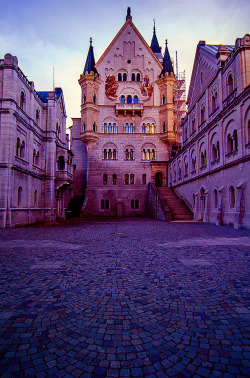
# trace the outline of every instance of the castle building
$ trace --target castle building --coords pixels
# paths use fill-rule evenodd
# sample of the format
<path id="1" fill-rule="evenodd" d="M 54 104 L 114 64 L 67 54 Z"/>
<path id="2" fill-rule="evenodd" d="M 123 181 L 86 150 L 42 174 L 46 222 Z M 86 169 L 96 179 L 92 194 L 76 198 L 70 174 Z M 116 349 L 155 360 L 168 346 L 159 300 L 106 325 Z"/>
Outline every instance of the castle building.
<path id="1" fill-rule="evenodd" d="M 0 179 L 1 183 L 0 200 L 0 227 L 8 227 L 33 223 L 39 221 L 53 221 L 57 218 L 64 218 L 66 209 L 72 194 L 73 171 L 72 166 L 72 153 L 68 148 L 68 143 L 66 135 L 66 114 L 62 89 L 56 87 L 54 91 L 42 92 L 37 92 L 34 87 L 34 83 L 29 81 L 19 67 L 17 58 L 7 53 L 4 58 L 0 60 Z"/>
<path id="2" fill-rule="evenodd" d="M 183 147 L 176 157 L 171 160 L 168 165 L 169 185 L 183 198 L 188 202 L 193 211 L 195 219 L 213 223 L 233 225 L 235 228 L 244 227 L 250 228 L 250 35 L 246 34 L 243 38 L 238 38 L 233 46 L 210 45 L 201 40 L 197 47 L 188 96 L 188 112 L 182 123 L 182 129 Z"/>
<path id="3" fill-rule="evenodd" d="M 163 56 L 157 38 L 154 26 L 151 47 L 146 42 L 133 23 L 130 8 L 128 8 L 126 21 L 96 64 L 91 40 L 85 66 L 79 80 L 81 88 L 81 118 L 74 118 L 71 128 L 71 141 L 76 167 L 74 174 L 75 185 L 74 190 L 75 197 L 86 196 L 83 206 L 84 216 L 131 216 L 148 214 L 148 183 L 152 181 L 158 186 L 167 186 L 167 162 L 178 149 L 181 142 L 180 135 L 179 119 L 185 112 L 185 79 L 182 75 L 179 81 L 175 75 L 167 44 Z"/>

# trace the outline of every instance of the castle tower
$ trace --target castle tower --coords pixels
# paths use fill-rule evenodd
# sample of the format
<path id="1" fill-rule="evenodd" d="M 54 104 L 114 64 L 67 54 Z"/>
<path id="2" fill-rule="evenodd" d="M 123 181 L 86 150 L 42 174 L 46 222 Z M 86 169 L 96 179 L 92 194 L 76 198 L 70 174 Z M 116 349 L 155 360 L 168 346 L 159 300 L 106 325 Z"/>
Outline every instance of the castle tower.
<path id="1" fill-rule="evenodd" d="M 98 116 L 99 112 L 98 107 L 98 91 L 101 81 L 98 73 L 95 67 L 95 61 L 93 48 L 92 43 L 92 39 L 90 39 L 90 45 L 86 62 L 83 73 L 80 77 L 79 82 L 82 91 L 81 98 L 81 140 L 90 148 L 98 139 Z"/>
<path id="2" fill-rule="evenodd" d="M 169 53 L 166 39 L 166 44 L 164 56 L 163 61 L 163 68 L 156 83 L 159 87 L 160 91 L 160 109 L 159 113 L 160 115 L 160 124 L 162 133 L 161 140 L 169 146 L 169 152 L 171 152 L 171 146 L 176 143 L 176 111 L 174 93 L 175 83 L 176 85 L 176 79 L 174 74 L 173 67 Z"/>

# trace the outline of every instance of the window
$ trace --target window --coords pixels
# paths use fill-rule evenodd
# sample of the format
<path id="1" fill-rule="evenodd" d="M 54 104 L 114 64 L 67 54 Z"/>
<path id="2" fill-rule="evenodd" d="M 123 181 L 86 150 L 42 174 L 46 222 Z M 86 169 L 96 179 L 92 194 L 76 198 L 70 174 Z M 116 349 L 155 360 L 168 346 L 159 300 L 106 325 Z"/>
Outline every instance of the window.
<path id="1" fill-rule="evenodd" d="M 220 153 L 219 140 L 218 142 L 212 145 L 212 162 L 213 162 L 220 159 Z"/>
<path id="2" fill-rule="evenodd" d="M 163 131 L 165 134 L 166 130 L 166 123 L 164 121 L 163 126 Z"/>
<path id="3" fill-rule="evenodd" d="M 123 73 L 123 81 L 127 81 L 127 74 L 125 73 Z"/>
<path id="4" fill-rule="evenodd" d="M 217 108 L 218 104 L 218 100 L 217 96 L 218 97 L 217 93 L 217 89 L 215 88 L 214 88 L 212 96 L 212 112 L 214 112 Z"/>
<path id="5" fill-rule="evenodd" d="M 146 128 L 145 123 L 143 123 L 142 128 L 142 133 L 146 133 Z"/>
<path id="6" fill-rule="evenodd" d="M 86 130 L 86 126 L 85 121 L 83 127 L 85 133 Z"/>
<path id="7" fill-rule="evenodd" d="M 34 193 L 34 207 L 37 207 L 37 190 L 35 190 Z"/>
<path id="8" fill-rule="evenodd" d="M 187 139 L 187 125 L 185 125 L 184 128 L 184 141 L 188 140 Z"/>
<path id="9" fill-rule="evenodd" d="M 135 73 L 132 73 L 131 77 L 131 81 L 135 81 Z"/>
<path id="10" fill-rule="evenodd" d="M 102 199 L 101 202 L 101 210 L 109 210 L 109 201 L 107 198 L 106 200 Z"/>
<path id="11" fill-rule="evenodd" d="M 138 104 L 138 96 L 134 96 L 134 104 Z"/>
<path id="12" fill-rule="evenodd" d="M 131 209 L 134 209 L 135 205 L 134 207 L 134 199 L 132 199 L 131 202 Z"/>
<path id="13" fill-rule="evenodd" d="M 127 97 L 127 103 L 130 104 L 132 103 L 132 97 L 133 96 L 129 95 Z"/>
<path id="14" fill-rule="evenodd" d="M 237 151 L 238 147 L 238 140 L 237 131 L 236 129 L 234 130 L 232 135 L 229 133 L 227 137 L 227 149 L 228 153 L 230 153 L 236 151 Z"/>
<path id="15" fill-rule="evenodd" d="M 206 165 L 206 151 L 205 149 L 202 153 L 201 151 L 201 168 L 205 167 Z"/>
<path id="16" fill-rule="evenodd" d="M 58 159 L 58 170 L 64 170 L 65 168 L 65 161 L 64 156 L 59 156 Z"/>
<path id="17" fill-rule="evenodd" d="M 165 105 L 166 104 L 166 100 L 165 95 L 163 95 L 162 100 L 162 104 Z"/>
<path id="18" fill-rule="evenodd" d="M 203 72 L 201 72 L 200 75 L 200 82 L 202 85 L 203 81 Z"/>
<path id="19" fill-rule="evenodd" d="M 21 185 L 18 189 L 18 196 L 17 203 L 18 201 L 18 206 L 19 208 L 22 204 L 22 188 Z"/>
<path id="20" fill-rule="evenodd" d="M 25 155 L 25 142 L 23 141 L 20 147 L 20 157 L 24 159 Z"/>
<path id="21" fill-rule="evenodd" d="M 229 191 L 229 202 L 230 208 L 234 208 L 235 206 L 235 190 L 233 186 L 230 186 Z"/>
<path id="22" fill-rule="evenodd" d="M 103 158 L 105 161 L 108 157 L 107 153 L 107 149 L 104 149 L 103 154 L 104 152 L 103 157 Z"/>
<path id="23" fill-rule="evenodd" d="M 130 133 L 133 133 L 133 123 L 130 123 Z"/>
<path id="24" fill-rule="evenodd" d="M 125 128 L 125 133 L 129 133 L 129 125 L 130 124 L 126 123 Z"/>
<path id="25" fill-rule="evenodd" d="M 140 73 L 137 73 L 136 77 L 136 81 L 140 81 Z"/>
<path id="26" fill-rule="evenodd" d="M 113 173 L 112 180 L 113 185 L 116 185 L 117 183 L 117 176 L 118 175 L 114 174 Z"/>
<path id="27" fill-rule="evenodd" d="M 191 166 L 192 172 L 193 174 L 196 170 L 196 157 L 192 157 L 191 165 L 192 164 Z"/>
<path id="28" fill-rule="evenodd" d="M 108 123 L 104 123 L 103 128 L 103 132 L 106 133 L 117 133 L 117 125 L 118 124 L 114 123 L 109 122 L 111 123 L 106 124 Z"/>
<path id="29" fill-rule="evenodd" d="M 133 133 L 134 132 L 133 123 L 128 124 L 127 122 L 125 125 L 125 133 Z"/>
<path id="30" fill-rule="evenodd" d="M 96 124 L 94 121 L 93 126 L 93 131 L 96 132 L 97 131 Z"/>
<path id="31" fill-rule="evenodd" d="M 155 160 L 156 156 L 155 155 L 155 149 L 153 148 L 143 148 L 142 153 L 142 160 L 146 160 L 150 161 L 151 160 Z"/>
<path id="32" fill-rule="evenodd" d="M 134 185 L 134 174 L 130 174 L 130 184 L 133 185 Z"/>
<path id="33" fill-rule="evenodd" d="M 191 131 L 192 135 L 194 133 L 196 129 L 195 124 L 195 118 L 192 119 Z"/>
<path id="34" fill-rule="evenodd" d="M 215 209 L 218 208 L 218 193 L 217 189 L 214 189 L 214 207 Z"/>
<path id="35" fill-rule="evenodd" d="M 37 126 L 39 124 L 40 114 L 39 109 L 36 109 L 36 120 Z"/>
<path id="36" fill-rule="evenodd" d="M 113 128 L 111 123 L 109 123 L 108 126 L 108 132 L 111 133 L 113 132 Z"/>
<path id="37" fill-rule="evenodd" d="M 84 98 L 83 99 L 85 105 L 86 102 L 86 95 L 84 93 Z"/>
<path id="38" fill-rule="evenodd" d="M 35 148 L 33 151 L 33 164 L 35 164 L 36 152 Z"/>
<path id="39" fill-rule="evenodd" d="M 107 174 L 103 174 L 103 185 L 107 185 L 108 179 L 108 178 Z"/>
<path id="40" fill-rule="evenodd" d="M 60 134 L 61 132 L 59 123 L 57 121 L 56 126 L 56 136 L 60 138 Z"/>
<path id="41" fill-rule="evenodd" d="M 130 175 L 126 174 L 125 173 L 124 180 L 125 185 L 128 185 L 129 183 L 129 176 Z"/>
<path id="42" fill-rule="evenodd" d="M 107 123 L 104 123 L 104 133 L 107 133 L 108 131 Z"/>
<path id="43" fill-rule="evenodd" d="M 96 95 L 94 93 L 93 99 L 93 103 L 96 104 Z"/>
<path id="44" fill-rule="evenodd" d="M 234 88 L 233 81 L 233 77 L 231 73 L 230 73 L 227 80 L 227 85 L 228 95 L 230 95 L 233 91 L 233 86 Z"/>
<path id="45" fill-rule="evenodd" d="M 18 136 L 16 144 L 16 156 L 19 156 L 20 152 L 20 148 L 21 144 L 20 142 L 20 138 Z"/>
<path id="46" fill-rule="evenodd" d="M 120 102 L 124 104 L 125 102 L 125 96 L 123 94 L 120 99 Z"/>
<path id="47" fill-rule="evenodd" d="M 125 160 L 134 160 L 134 152 L 133 148 L 126 148 L 125 151 Z"/>
<path id="48" fill-rule="evenodd" d="M 146 185 L 146 174 L 142 174 L 142 184 L 145 185 Z"/>
<path id="49" fill-rule="evenodd" d="M 25 94 L 22 90 L 20 97 L 20 108 L 23 110 L 25 110 Z"/>
<path id="50" fill-rule="evenodd" d="M 188 162 L 185 162 L 184 165 L 184 176 L 187 177 L 188 175 Z"/>
<path id="51" fill-rule="evenodd" d="M 120 73 L 118 73 L 118 81 L 122 81 L 122 74 Z"/>
<path id="52" fill-rule="evenodd" d="M 205 120 L 205 105 L 203 104 L 200 111 L 200 123 L 202 124 Z"/>

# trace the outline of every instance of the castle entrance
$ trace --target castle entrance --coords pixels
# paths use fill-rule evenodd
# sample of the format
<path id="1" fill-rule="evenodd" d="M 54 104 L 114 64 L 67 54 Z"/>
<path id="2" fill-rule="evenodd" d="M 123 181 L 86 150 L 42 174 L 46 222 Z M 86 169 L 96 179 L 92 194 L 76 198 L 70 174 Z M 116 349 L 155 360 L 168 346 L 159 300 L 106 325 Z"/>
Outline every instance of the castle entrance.
<path id="1" fill-rule="evenodd" d="M 162 187 L 163 185 L 163 176 L 162 172 L 157 172 L 155 176 L 155 183 L 156 187 Z"/>

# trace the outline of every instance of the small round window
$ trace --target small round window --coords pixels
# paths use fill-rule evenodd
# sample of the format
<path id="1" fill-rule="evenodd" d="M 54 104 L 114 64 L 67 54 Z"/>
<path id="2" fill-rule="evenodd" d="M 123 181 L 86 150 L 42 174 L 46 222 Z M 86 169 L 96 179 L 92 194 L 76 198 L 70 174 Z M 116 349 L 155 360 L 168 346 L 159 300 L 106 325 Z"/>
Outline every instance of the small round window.
<path id="1" fill-rule="evenodd" d="M 128 61 L 127 59 L 127 63 L 130 64 L 131 62 L 130 58 Z"/>

